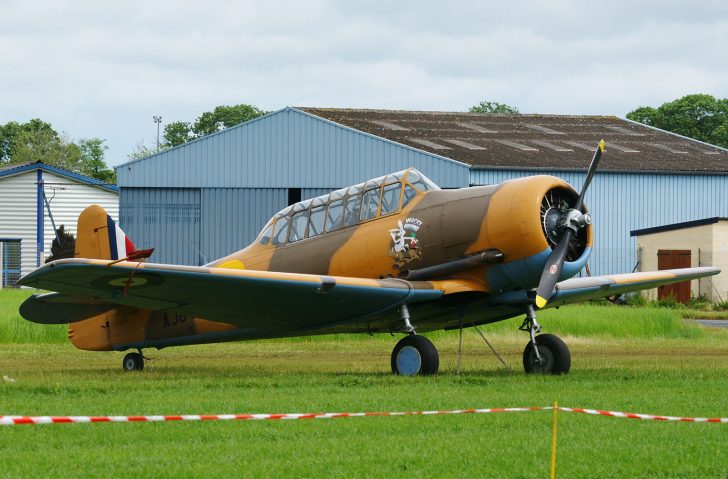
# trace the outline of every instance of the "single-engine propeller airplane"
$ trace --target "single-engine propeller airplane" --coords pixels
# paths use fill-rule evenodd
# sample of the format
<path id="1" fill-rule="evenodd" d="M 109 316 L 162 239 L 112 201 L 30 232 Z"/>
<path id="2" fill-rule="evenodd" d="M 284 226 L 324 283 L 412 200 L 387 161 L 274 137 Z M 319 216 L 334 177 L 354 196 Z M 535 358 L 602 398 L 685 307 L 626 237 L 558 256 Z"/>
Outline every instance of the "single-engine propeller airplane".
<path id="1" fill-rule="evenodd" d="M 431 341 L 416 333 L 486 324 L 526 314 L 521 328 L 531 336 L 522 355 L 525 371 L 556 374 L 569 373 L 571 358 L 566 344 L 557 336 L 541 333 L 535 310 L 635 291 L 716 274 L 721 271 L 709 267 L 573 278 L 586 264 L 593 246 L 593 229 L 584 199 L 605 146 L 602 140 L 595 153 L 580 193 L 563 180 L 552 176 L 531 176 L 498 184 L 444 191 L 412 168 L 291 205 L 273 216 L 254 242 L 245 249 L 201 267 L 146 263 L 151 250 L 138 251 L 102 207 L 90 206 L 79 216 L 75 257 L 53 261 L 24 276 L 18 283 L 55 292 L 31 296 L 19 309 L 24 319 L 43 324 L 69 323 L 69 339 L 79 349 L 103 351 L 136 349 L 123 359 L 124 370 L 143 370 L 142 349 L 228 341 L 342 333 L 404 332 L 391 355 L 392 372 L 404 375 L 437 374 L 440 356 Z"/>

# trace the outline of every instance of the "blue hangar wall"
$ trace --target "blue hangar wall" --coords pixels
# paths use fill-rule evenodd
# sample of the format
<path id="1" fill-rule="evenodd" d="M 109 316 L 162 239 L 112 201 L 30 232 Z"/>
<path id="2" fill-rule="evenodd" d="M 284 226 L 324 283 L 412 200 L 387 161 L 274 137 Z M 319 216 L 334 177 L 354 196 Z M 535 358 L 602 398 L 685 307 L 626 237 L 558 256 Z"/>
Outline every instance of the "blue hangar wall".
<path id="1" fill-rule="evenodd" d="M 292 108 L 286 108 L 270 114 L 149 157 L 120 165 L 116 169 L 120 195 L 120 225 L 139 247 L 155 247 L 154 262 L 200 265 L 241 249 L 252 241 L 271 216 L 288 205 L 290 189 L 300 189 L 301 199 L 317 196 L 333 190 L 413 166 L 444 188 L 466 187 L 471 179 L 468 165 L 352 129 Z"/>
<path id="2" fill-rule="evenodd" d="M 242 248 L 252 241 L 262 227 L 273 214 L 288 205 L 290 189 L 300 189 L 302 200 L 413 165 L 444 188 L 491 184 L 518 177 L 536 174 L 550 174 L 561 177 L 579 189 L 584 179 L 585 172 L 477 168 L 347 127 L 292 108 L 285 109 L 144 159 L 117 166 L 117 176 L 120 189 L 120 223 L 138 246 L 156 248 L 153 260 L 159 262 L 201 265 Z M 728 175 L 658 174 L 602 171 L 596 175 L 585 200 L 595 221 L 595 250 L 590 261 L 592 274 L 630 273 L 639 260 L 631 230 L 717 216 L 728 217 Z"/>

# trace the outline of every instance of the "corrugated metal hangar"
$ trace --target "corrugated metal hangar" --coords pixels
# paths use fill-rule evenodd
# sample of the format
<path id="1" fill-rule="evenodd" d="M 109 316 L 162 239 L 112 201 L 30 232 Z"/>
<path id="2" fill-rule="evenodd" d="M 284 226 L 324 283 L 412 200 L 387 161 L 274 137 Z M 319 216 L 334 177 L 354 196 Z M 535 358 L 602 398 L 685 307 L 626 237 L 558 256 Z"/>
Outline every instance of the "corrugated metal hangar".
<path id="1" fill-rule="evenodd" d="M 590 263 L 593 274 L 627 272 L 635 268 L 638 258 L 631 230 L 715 216 L 728 216 L 728 150 L 611 116 L 512 115 L 436 112 L 301 108 L 289 107 L 166 151 L 116 167 L 120 193 L 120 224 L 140 247 L 157 247 L 153 261 L 200 265 L 237 250 L 250 243 L 272 215 L 293 202 L 413 166 L 445 189 L 497 183 L 512 178 L 536 174 L 551 174 L 562 177 L 579 189 L 598 141 L 603 137 L 608 147 L 586 200 L 596 224 L 596 246 Z"/>
<path id="2" fill-rule="evenodd" d="M 117 187 L 85 176 L 39 162 L 4 165 L 0 169 L 0 287 L 13 286 L 18 279 L 42 264 L 50 254 L 51 244 L 55 236 L 54 229 L 64 225 L 66 231 L 75 235 L 77 219 L 82 210 L 90 204 L 98 204 L 104 207 L 112 217 L 117 218 L 119 199 Z"/>

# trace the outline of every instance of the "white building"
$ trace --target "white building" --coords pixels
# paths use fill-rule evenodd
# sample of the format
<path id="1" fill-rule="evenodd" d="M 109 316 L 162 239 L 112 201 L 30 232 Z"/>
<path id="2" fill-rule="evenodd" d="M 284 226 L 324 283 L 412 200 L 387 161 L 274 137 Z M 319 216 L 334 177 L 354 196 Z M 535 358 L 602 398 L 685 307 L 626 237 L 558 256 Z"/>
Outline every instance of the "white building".
<path id="1" fill-rule="evenodd" d="M 114 219 L 118 220 L 118 188 L 114 185 L 108 185 L 97 180 L 39 162 L 0 166 L 0 287 L 13 286 L 18 278 L 44 263 L 46 257 L 50 256 L 51 244 L 55 236 L 53 222 L 57 228 L 65 224 L 65 230 L 75 235 L 78 215 L 87 206 L 93 204 L 102 205 Z"/>

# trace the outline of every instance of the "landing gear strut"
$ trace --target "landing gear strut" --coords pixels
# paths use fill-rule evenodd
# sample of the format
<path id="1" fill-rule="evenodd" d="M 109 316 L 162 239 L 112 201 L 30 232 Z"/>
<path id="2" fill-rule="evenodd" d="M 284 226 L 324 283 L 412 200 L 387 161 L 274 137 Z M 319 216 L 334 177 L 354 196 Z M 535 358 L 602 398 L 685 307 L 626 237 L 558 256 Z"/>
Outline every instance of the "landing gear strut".
<path id="1" fill-rule="evenodd" d="M 140 349 L 138 353 L 128 353 L 124 358 L 122 364 L 124 371 L 139 371 L 143 370 L 144 366 L 144 357 Z"/>
<path id="2" fill-rule="evenodd" d="M 401 306 L 399 310 L 401 318 L 404 324 L 402 328 L 408 335 L 398 342 L 393 350 L 391 358 L 391 364 L 392 372 L 397 375 L 409 376 L 422 375 L 433 375 L 437 374 L 439 367 L 439 355 L 433 343 L 423 336 L 416 335 L 414 326 L 411 324 L 409 312 L 406 304 Z"/>
<path id="3" fill-rule="evenodd" d="M 525 372 L 530 373 L 551 374 L 555 375 L 566 374 L 569 372 L 571 363 L 570 351 L 564 342 L 559 337 L 549 334 L 537 334 L 541 332 L 541 327 L 536 319 L 535 312 L 533 306 L 529 304 L 527 307 L 527 315 L 519 329 L 530 333 L 530 341 L 526 346 L 523 353 L 523 363 Z"/>

